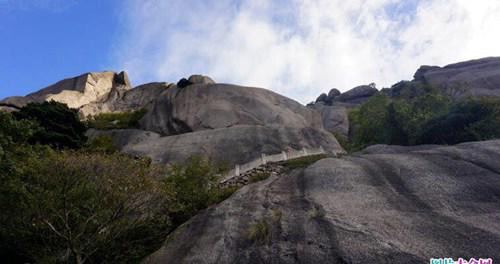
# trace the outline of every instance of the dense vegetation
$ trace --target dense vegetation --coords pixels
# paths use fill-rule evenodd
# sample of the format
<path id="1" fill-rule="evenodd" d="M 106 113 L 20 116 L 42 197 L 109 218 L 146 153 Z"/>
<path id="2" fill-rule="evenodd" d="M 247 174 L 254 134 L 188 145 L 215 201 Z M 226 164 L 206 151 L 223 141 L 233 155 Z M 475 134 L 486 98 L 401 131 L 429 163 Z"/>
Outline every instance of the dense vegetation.
<path id="1" fill-rule="evenodd" d="M 115 129 L 136 128 L 139 126 L 139 120 L 145 115 L 146 111 L 144 108 L 140 110 L 123 112 L 113 113 L 103 113 L 90 117 L 89 118 L 86 123 L 89 128 L 93 128 L 101 130 Z"/>
<path id="2" fill-rule="evenodd" d="M 39 129 L 35 131 L 29 139 L 30 143 L 46 144 L 59 149 L 64 148 L 81 148 L 86 141 L 85 130 L 86 132 L 86 127 L 79 119 L 77 110 L 68 108 L 67 105 L 53 101 L 50 102 L 38 103 L 31 103 L 24 107 L 19 111 L 13 113 L 16 119 L 33 121 L 34 123 L 38 124 Z"/>
<path id="3" fill-rule="evenodd" d="M 350 126 L 350 134 L 348 139 L 343 138 L 339 140 L 346 149 L 353 151 L 361 149 L 369 145 L 378 144 L 412 145 L 423 144 L 454 144 L 462 142 L 500 138 L 500 100 L 483 98 L 469 99 L 458 101 L 454 101 L 432 90 L 423 94 L 413 97 L 399 97 L 391 98 L 383 94 L 379 94 L 373 97 L 356 109 L 352 110 L 349 114 Z"/>
<path id="4" fill-rule="evenodd" d="M 106 137 L 98 138 L 84 144 L 81 129 L 85 125 L 72 118 L 75 111 L 56 103 L 31 104 L 16 114 L 0 112 L 0 220 L 0 263 L 136 263 L 159 247 L 168 233 L 201 210 L 226 198 L 235 189 L 221 189 L 218 184 L 219 168 L 213 163 L 201 158 L 192 158 L 187 163 L 168 167 L 151 164 L 150 159 L 140 159 L 119 153 L 113 148 L 111 139 Z"/>

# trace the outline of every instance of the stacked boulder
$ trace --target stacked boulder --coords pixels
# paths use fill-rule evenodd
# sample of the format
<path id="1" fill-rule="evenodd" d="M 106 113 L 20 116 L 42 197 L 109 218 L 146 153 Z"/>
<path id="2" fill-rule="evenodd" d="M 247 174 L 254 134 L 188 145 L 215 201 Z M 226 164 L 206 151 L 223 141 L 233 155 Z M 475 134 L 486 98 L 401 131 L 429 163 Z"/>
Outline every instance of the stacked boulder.
<path id="1" fill-rule="evenodd" d="M 321 115 L 323 125 L 327 131 L 347 137 L 349 132 L 348 109 L 359 105 L 367 100 L 379 91 L 375 88 L 375 84 L 370 84 L 368 85 L 364 85 L 358 86 L 346 92 L 342 93 L 337 89 L 334 88 L 330 90 L 328 94 L 323 93 L 316 99 L 315 103 L 309 104 L 309 107 L 318 111 Z"/>

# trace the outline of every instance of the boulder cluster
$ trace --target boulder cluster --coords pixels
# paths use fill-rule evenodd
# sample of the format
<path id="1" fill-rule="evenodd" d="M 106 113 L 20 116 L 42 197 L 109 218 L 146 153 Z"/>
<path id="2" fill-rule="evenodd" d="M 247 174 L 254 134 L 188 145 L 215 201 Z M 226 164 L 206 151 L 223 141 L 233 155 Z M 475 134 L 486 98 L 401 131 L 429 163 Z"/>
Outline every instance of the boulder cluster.
<path id="1" fill-rule="evenodd" d="M 368 85 L 364 85 L 358 86 L 346 92 L 342 93 L 336 88 L 331 89 L 328 94 L 324 93 L 319 96 L 314 103 L 321 103 L 327 105 L 332 105 L 336 103 L 355 104 L 359 104 L 365 101 L 370 97 L 377 93 L 379 91 L 375 88 L 375 84 Z"/>

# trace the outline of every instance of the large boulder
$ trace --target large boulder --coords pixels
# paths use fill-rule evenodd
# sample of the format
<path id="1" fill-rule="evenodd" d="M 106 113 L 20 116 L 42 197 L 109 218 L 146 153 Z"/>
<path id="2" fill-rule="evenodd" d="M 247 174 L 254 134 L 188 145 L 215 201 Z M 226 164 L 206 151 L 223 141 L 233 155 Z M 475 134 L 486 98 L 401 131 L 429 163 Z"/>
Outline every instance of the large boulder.
<path id="1" fill-rule="evenodd" d="M 500 96 L 500 57 L 490 57 L 480 59 L 467 61 L 448 65 L 443 67 L 431 66 L 423 66 L 418 69 L 414 76 L 414 80 L 434 87 L 447 94 L 455 98 L 462 98 L 471 96 L 475 97 L 480 96 Z"/>
<path id="2" fill-rule="evenodd" d="M 242 188 L 225 201 L 202 212 L 174 231 L 167 239 L 163 247 L 146 259 L 144 263 L 310 263 L 428 263 L 430 258 L 448 257 L 455 258 L 500 258 L 500 165 L 500 140 L 495 140 L 419 150 L 407 149 L 396 154 L 369 154 L 323 159 L 304 169 L 297 169 Z"/>
<path id="3" fill-rule="evenodd" d="M 331 101 L 332 100 L 336 97 L 340 95 L 341 95 L 341 93 L 338 89 L 334 88 L 333 88 L 329 91 L 328 96 L 328 97 Z"/>
<path id="4" fill-rule="evenodd" d="M 200 75 L 191 75 L 187 80 L 193 84 L 215 84 L 215 81 L 209 77 L 208 76 Z"/>
<path id="5" fill-rule="evenodd" d="M 332 135 L 326 131 L 309 128 L 299 128 L 275 126 L 259 126 L 239 125 L 234 127 L 205 130 L 173 136 L 162 137 L 160 134 L 149 131 L 132 129 L 104 131 L 90 130 L 87 135 L 92 138 L 102 135 L 110 135 L 120 150 L 133 155 L 150 157 L 156 163 L 170 164 L 186 161 L 189 157 L 198 155 L 231 165 L 245 163 L 260 157 L 262 153 L 269 154 L 276 154 L 289 148 L 300 150 L 304 148 L 318 148 L 322 146 L 328 153 L 342 153 L 343 149 Z"/>
<path id="6" fill-rule="evenodd" d="M 378 91 L 376 88 L 371 85 L 362 85 L 354 88 L 348 91 L 343 93 L 337 97 L 337 100 L 341 102 L 347 103 L 358 104 L 363 102 L 367 100 L 372 96 L 376 94 Z"/>
<path id="7" fill-rule="evenodd" d="M 107 72 L 93 72 L 84 74 L 76 77 L 63 80 L 26 96 L 26 97 L 35 101 L 48 101 L 52 100 L 67 104 L 69 107 L 78 109 L 85 105 L 96 102 L 100 102 L 106 100 L 110 93 L 114 90 L 127 90 L 132 89 L 125 72 L 123 72 L 118 74 L 114 72 L 105 71 Z"/>
<path id="8" fill-rule="evenodd" d="M 225 84 L 200 83 L 190 85 L 182 88 L 174 86 L 166 90 L 159 96 L 141 122 L 141 129 L 157 132 L 163 135 L 172 135 L 209 129 L 226 128 L 238 125 L 279 126 L 322 129 L 323 128 L 320 116 L 317 112 L 293 100 L 268 90 L 264 89 Z"/>

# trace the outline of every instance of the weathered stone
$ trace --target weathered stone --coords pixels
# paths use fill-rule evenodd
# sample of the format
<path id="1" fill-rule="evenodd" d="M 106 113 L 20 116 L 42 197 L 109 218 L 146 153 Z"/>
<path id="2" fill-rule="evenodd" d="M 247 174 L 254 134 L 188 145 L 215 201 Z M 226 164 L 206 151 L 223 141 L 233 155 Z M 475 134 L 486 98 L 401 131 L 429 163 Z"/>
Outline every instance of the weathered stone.
<path id="1" fill-rule="evenodd" d="M 124 152 L 139 156 L 149 156 L 154 162 L 165 163 L 183 162 L 193 155 L 199 155 L 210 158 L 216 161 L 226 162 L 230 165 L 246 163 L 260 157 L 262 153 L 277 154 L 288 147 L 295 149 L 323 147 L 329 153 L 345 152 L 335 138 L 327 131 L 310 128 L 304 128 L 273 126 L 261 126 L 239 125 L 228 128 L 205 130 L 173 136 L 162 137 L 154 132 L 130 129 L 103 131 L 90 130 L 87 136 L 92 137 L 100 135 L 110 135 L 120 149 Z"/>
<path id="2" fill-rule="evenodd" d="M 372 96 L 376 94 L 378 91 L 377 89 L 369 85 L 362 85 L 354 88 L 348 91 L 343 93 L 337 97 L 336 96 L 336 100 L 343 102 L 349 103 L 353 103 L 358 104 L 363 102 L 367 100 Z"/>
<path id="3" fill-rule="evenodd" d="M 316 104 L 310 107 L 318 111 L 321 115 L 322 120 L 324 128 L 328 131 L 334 133 L 338 133 L 342 135 L 347 136 L 349 132 L 349 122 L 347 108 L 344 104 L 338 103 L 330 106 L 322 104 Z"/>
<path id="4" fill-rule="evenodd" d="M 215 84 L 215 81 L 210 78 L 210 77 L 202 75 L 191 75 L 187 80 L 193 84 Z"/>
<path id="5" fill-rule="evenodd" d="M 67 104 L 69 107 L 78 109 L 81 115 L 85 117 L 105 112 L 117 112 L 137 110 L 143 108 L 148 108 L 157 97 L 165 90 L 169 88 L 173 84 L 161 83 L 144 84 L 131 90 L 131 84 L 125 71 L 118 74 L 111 72 L 95 72 L 84 74 L 76 77 L 63 80 L 24 97 L 19 96 L 6 98 L 0 102 L 0 106 L 19 108 L 24 106 L 30 102 L 40 102 L 53 100 L 59 102 Z"/>
<path id="6" fill-rule="evenodd" d="M 481 96 L 500 96 L 500 57 L 490 57 L 452 64 L 442 67 L 432 66 L 423 66 L 418 69 L 414 76 L 414 80 L 431 86 L 455 98 L 464 98 L 470 96 L 478 97 Z"/>
<path id="7" fill-rule="evenodd" d="M 177 263 L 407 263 L 426 263 L 431 258 L 446 256 L 457 258 L 462 256 L 500 258 L 500 162 L 500 140 L 496 140 L 414 151 L 410 148 L 395 154 L 372 154 L 348 156 L 339 159 L 329 158 L 321 160 L 305 169 L 297 169 L 285 174 L 243 187 L 225 201 L 200 213 L 170 235 L 163 247 L 146 259 L 143 263 L 165 263 L 173 260 Z M 252 237 L 248 231 L 258 223 L 263 226 L 262 237 Z"/>
<path id="8" fill-rule="evenodd" d="M 304 128 L 309 127 L 317 129 L 323 129 L 320 115 L 315 111 L 306 107 L 295 101 L 265 89 L 225 84 L 195 84 L 183 88 L 173 87 L 167 90 L 159 96 L 141 122 L 141 129 L 158 132 L 163 135 L 173 135 L 202 130 L 221 128 L 226 128 L 238 125 L 281 126 Z"/>

